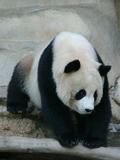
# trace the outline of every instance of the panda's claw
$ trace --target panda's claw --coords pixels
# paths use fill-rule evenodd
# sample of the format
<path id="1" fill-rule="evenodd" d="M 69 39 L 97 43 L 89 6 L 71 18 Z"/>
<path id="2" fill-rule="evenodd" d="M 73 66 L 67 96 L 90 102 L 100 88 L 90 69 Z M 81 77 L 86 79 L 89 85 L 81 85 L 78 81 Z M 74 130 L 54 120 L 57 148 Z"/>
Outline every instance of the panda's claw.
<path id="1" fill-rule="evenodd" d="M 60 144 L 64 147 L 68 147 L 69 148 L 73 147 L 79 143 L 79 141 L 76 135 L 69 133 L 71 134 L 64 134 L 57 137 L 59 138 L 57 138 Z"/>
<path id="2" fill-rule="evenodd" d="M 26 108 L 25 108 L 21 106 L 14 106 L 10 107 L 12 106 L 7 106 L 7 111 L 11 113 L 18 114 L 22 114 L 26 113 Z"/>
<path id="3" fill-rule="evenodd" d="M 82 143 L 85 147 L 93 149 L 91 148 L 98 148 L 104 146 L 102 147 L 106 147 L 106 144 L 101 141 L 102 140 L 96 139 L 87 139 L 82 142 Z"/>

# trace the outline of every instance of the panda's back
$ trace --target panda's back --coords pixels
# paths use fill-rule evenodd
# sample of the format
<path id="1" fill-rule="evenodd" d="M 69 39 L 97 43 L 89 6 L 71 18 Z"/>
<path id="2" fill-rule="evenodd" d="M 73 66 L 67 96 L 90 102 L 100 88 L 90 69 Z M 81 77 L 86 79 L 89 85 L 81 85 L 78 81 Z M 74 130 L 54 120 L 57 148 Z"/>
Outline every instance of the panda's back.
<path id="1" fill-rule="evenodd" d="M 40 93 L 38 85 L 38 66 L 39 60 L 41 56 L 42 53 L 38 53 L 40 54 L 34 54 L 34 57 L 32 65 L 30 71 L 29 69 L 29 73 L 26 78 L 24 88 L 32 103 L 36 106 L 40 108 L 41 108 L 41 100 Z"/>

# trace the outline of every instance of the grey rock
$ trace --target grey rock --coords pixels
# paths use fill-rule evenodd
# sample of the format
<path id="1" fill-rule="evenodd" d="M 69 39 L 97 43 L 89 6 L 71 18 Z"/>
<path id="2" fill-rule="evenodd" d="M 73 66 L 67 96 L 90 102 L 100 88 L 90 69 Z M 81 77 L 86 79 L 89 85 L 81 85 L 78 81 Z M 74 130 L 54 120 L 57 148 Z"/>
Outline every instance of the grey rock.
<path id="1" fill-rule="evenodd" d="M 120 40 L 117 25 L 117 19 L 114 6 L 114 0 L 99 1 L 101 0 L 87 0 L 81 1 L 75 0 L 74 2 L 70 0 L 69 2 L 59 1 L 52 0 L 52 1 L 35 0 L 33 4 L 32 0 L 28 3 L 27 0 L 23 1 L 23 0 L 19 1 L 11 0 L 11 3 L 7 0 L 6 1 L 2 0 L 0 3 L 0 65 L 0 86 L 8 88 L 7 86 L 11 77 L 14 67 L 19 60 L 26 55 L 31 53 L 38 52 L 50 42 L 58 33 L 65 30 L 75 32 L 81 33 L 87 37 L 95 47 L 103 59 L 106 64 L 112 65 L 112 69 L 110 73 L 109 72 L 110 85 L 113 85 L 116 78 L 119 74 L 118 68 L 120 67 L 119 58 L 120 60 L 119 46 Z M 0 96 L 6 96 L 6 88 L 4 94 L 0 87 Z"/>

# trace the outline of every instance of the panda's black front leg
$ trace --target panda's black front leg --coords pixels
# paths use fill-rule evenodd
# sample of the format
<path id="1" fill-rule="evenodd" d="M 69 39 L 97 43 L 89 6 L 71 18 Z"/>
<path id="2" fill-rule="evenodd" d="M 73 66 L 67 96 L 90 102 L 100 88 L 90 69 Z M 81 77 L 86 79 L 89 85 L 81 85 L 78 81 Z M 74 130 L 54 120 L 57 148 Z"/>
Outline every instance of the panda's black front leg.
<path id="1" fill-rule="evenodd" d="M 72 121 L 71 116 L 67 107 L 62 104 L 60 100 L 55 100 L 58 98 L 47 97 L 47 100 L 46 98 L 42 98 L 43 113 L 47 120 L 50 126 L 54 133 L 56 138 L 62 146 L 67 147 L 72 147 L 78 144 L 79 143 L 78 138 L 72 125 Z"/>
<path id="2" fill-rule="evenodd" d="M 87 117 L 86 126 L 86 137 L 83 142 L 83 145 L 89 148 L 97 148 L 102 146 L 105 147 L 107 146 L 107 139 L 108 127 L 111 115 L 111 112 L 109 100 L 107 101 L 109 102 L 105 103 L 107 105 L 104 105 L 104 103 L 99 105 L 98 107 L 97 105 L 96 111 L 94 113 Z"/>
<path id="3" fill-rule="evenodd" d="M 89 127 L 87 129 L 87 135 L 82 143 L 85 147 L 92 148 L 98 148 L 102 146 L 105 147 L 107 146 L 107 131 L 104 130 L 107 129 L 107 127 L 103 127 L 102 126 L 103 130 L 100 130 L 99 127 L 101 128 L 102 127 L 98 124 L 95 124 L 95 122 L 89 121 L 88 123 Z M 91 125 L 91 129 L 90 127 Z"/>
<path id="4" fill-rule="evenodd" d="M 82 143 L 85 138 L 86 132 L 86 117 L 81 115 L 78 113 L 76 113 L 77 123 L 77 134 L 79 138 L 79 142 L 81 142 Z"/>

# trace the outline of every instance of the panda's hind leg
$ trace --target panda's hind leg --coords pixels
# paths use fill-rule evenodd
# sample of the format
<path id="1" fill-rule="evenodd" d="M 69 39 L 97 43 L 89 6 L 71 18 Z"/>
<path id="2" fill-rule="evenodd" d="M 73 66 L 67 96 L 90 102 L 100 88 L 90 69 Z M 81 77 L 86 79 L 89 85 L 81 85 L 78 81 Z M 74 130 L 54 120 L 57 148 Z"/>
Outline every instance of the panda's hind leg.
<path id="1" fill-rule="evenodd" d="M 20 64 L 18 64 L 15 68 L 10 82 L 8 86 L 7 102 L 7 111 L 8 111 L 12 113 L 25 113 L 26 111 L 26 110 L 28 103 L 29 98 L 25 92 L 24 91 L 24 86 L 23 82 L 24 78 L 23 72 L 20 69 Z"/>
<path id="2" fill-rule="evenodd" d="M 11 112 L 12 113 L 26 113 L 26 110 L 28 103 L 29 98 L 28 97 L 25 93 L 21 92 L 18 88 L 17 90 L 17 87 L 12 88 L 10 84 L 7 98 L 7 111 Z"/>

